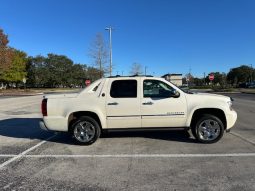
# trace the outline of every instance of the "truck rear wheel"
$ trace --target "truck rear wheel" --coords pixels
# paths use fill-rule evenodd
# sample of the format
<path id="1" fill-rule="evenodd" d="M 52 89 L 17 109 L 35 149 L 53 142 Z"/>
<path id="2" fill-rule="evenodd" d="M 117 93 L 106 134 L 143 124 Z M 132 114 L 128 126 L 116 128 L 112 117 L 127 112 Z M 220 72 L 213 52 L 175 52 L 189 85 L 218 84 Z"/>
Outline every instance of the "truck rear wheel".
<path id="1" fill-rule="evenodd" d="M 224 126 L 221 120 L 217 117 L 213 115 L 207 114 L 203 114 L 194 125 L 192 128 L 192 132 L 193 136 L 200 142 L 203 143 L 214 143 L 218 141 L 222 138 L 224 131 Z"/>
<path id="2" fill-rule="evenodd" d="M 97 140 L 100 135 L 101 131 L 100 127 L 97 121 L 91 117 L 87 116 L 81 116 L 77 121 L 72 124 L 71 131 L 76 142 L 80 144 L 87 145 L 89 145 L 93 143 Z"/>

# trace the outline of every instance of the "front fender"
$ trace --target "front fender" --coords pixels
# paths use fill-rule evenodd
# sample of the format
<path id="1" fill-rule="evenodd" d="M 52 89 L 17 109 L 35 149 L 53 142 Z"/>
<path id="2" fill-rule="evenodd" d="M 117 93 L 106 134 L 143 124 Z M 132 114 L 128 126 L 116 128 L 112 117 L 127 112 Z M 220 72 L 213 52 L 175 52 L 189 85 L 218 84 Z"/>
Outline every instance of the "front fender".
<path id="1" fill-rule="evenodd" d="M 205 109 L 203 110 L 209 109 L 207 110 L 212 109 L 222 110 L 222 111 L 224 114 L 226 118 L 226 112 L 224 107 L 202 107 L 196 106 L 198 107 L 195 107 L 191 109 L 189 110 L 191 111 L 188 111 L 187 119 L 186 124 L 187 127 L 190 127 L 191 125 L 192 120 L 195 112 L 198 110 Z"/>

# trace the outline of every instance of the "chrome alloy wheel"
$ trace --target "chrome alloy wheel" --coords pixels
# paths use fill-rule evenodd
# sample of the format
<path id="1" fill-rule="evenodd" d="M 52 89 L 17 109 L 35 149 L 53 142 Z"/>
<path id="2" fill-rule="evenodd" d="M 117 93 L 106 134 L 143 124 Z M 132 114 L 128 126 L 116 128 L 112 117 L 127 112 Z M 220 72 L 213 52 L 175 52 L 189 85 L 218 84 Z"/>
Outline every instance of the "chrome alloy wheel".
<path id="1" fill-rule="evenodd" d="M 96 131 L 95 126 L 90 123 L 91 122 L 85 121 L 81 121 L 80 123 L 76 124 L 76 126 L 74 128 L 74 134 L 75 138 L 81 142 L 86 143 L 92 140 L 95 135 Z"/>
<path id="2" fill-rule="evenodd" d="M 210 119 L 209 119 L 202 121 L 199 125 L 198 130 L 198 134 L 200 139 L 206 141 L 212 141 L 216 139 L 217 139 L 220 134 L 221 129 L 219 124 L 216 120 Z"/>

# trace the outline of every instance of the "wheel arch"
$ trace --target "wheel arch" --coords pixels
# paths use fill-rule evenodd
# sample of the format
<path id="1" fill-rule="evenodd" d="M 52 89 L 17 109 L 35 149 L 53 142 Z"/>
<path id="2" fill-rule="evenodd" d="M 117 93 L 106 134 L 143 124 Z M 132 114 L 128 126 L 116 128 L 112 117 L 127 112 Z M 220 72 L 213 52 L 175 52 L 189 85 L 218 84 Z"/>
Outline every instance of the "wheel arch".
<path id="1" fill-rule="evenodd" d="M 84 116 L 88 116 L 93 118 L 93 119 L 97 121 L 102 131 L 103 126 L 102 121 L 97 113 L 96 113 L 92 111 L 76 111 L 71 113 L 70 113 L 68 117 L 68 131 L 70 131 L 72 125 L 75 121 L 77 119 L 80 117 Z"/>
<path id="2" fill-rule="evenodd" d="M 224 130 L 225 128 L 226 130 L 227 124 L 226 116 L 223 110 L 222 109 L 214 108 L 199 108 L 201 109 L 197 109 L 193 112 L 190 123 L 190 127 L 194 126 L 196 121 L 202 116 L 200 115 L 207 114 L 213 115 L 219 118 L 222 122 L 224 126 Z"/>

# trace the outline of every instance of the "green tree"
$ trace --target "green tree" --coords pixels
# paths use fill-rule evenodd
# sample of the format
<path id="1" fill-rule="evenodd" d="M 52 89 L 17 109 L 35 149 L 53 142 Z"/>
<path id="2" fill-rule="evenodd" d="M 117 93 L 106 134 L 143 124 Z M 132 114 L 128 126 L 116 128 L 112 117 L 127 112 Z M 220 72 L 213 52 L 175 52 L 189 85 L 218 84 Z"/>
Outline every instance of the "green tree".
<path id="1" fill-rule="evenodd" d="M 87 78 L 91 80 L 92 81 L 94 81 L 101 78 L 100 71 L 99 69 L 92 67 L 88 67 L 87 70 L 86 74 Z"/>
<path id="2" fill-rule="evenodd" d="M 86 65 L 78 64 L 74 64 L 72 60 L 65 56 L 64 55 L 48 54 L 47 57 L 41 56 L 31 57 L 28 59 L 27 70 L 28 74 L 28 78 L 27 82 L 29 86 L 34 87 L 71 87 L 80 86 L 83 84 L 85 79 L 90 79 L 93 81 L 100 78 L 100 73 L 98 69 L 91 67 L 87 67 Z"/>
<path id="3" fill-rule="evenodd" d="M 240 67 L 232 68 L 228 74 L 227 75 L 227 79 L 232 85 L 236 85 L 242 83 L 248 82 L 252 80 L 255 75 L 255 69 L 254 69 L 249 66 L 245 65 L 241 65 Z"/>
<path id="4" fill-rule="evenodd" d="M 196 86 L 200 86 L 204 85 L 204 80 L 205 79 L 201 78 L 194 77 L 193 80 L 194 85 Z"/>
<path id="5" fill-rule="evenodd" d="M 215 72 L 211 72 L 206 76 L 205 80 L 206 84 L 212 83 L 210 84 L 221 86 L 225 86 L 226 84 L 226 75 L 225 73 Z M 214 76 L 214 78 L 211 82 L 209 78 L 210 74 L 213 74 Z"/>
<path id="6" fill-rule="evenodd" d="M 9 70 L 12 63 L 13 57 L 13 52 L 11 48 L 8 45 L 9 42 L 8 37 L 6 34 L 5 35 L 3 31 L 0 27 L 0 81 L 5 81 L 4 76 L 3 76 L 7 70 Z"/>
<path id="7" fill-rule="evenodd" d="M 50 74 L 49 77 L 48 85 L 51 87 L 64 87 L 69 86 L 70 83 L 72 78 L 72 71 L 73 61 L 67 57 L 63 55 L 49 54 L 48 53 L 48 57 L 46 60 L 46 69 L 50 71 L 47 72 Z"/>
<path id="8" fill-rule="evenodd" d="M 187 80 L 184 76 L 182 79 L 182 84 L 187 84 Z"/>
<path id="9" fill-rule="evenodd" d="M 27 82 L 26 82 L 28 87 L 35 87 L 36 82 L 35 79 L 35 68 L 33 64 L 33 60 L 34 58 L 30 56 L 31 57 L 28 57 L 26 66 L 27 78 Z"/>
<path id="10" fill-rule="evenodd" d="M 226 80 L 226 75 L 225 73 L 215 72 L 211 72 L 211 73 L 207 75 L 206 79 L 206 83 L 210 83 L 209 75 L 212 74 L 214 75 L 214 80 L 212 82 L 214 85 L 219 85 L 223 87 L 223 86 L 225 87 L 227 83 Z"/>
<path id="11" fill-rule="evenodd" d="M 86 65 L 78 64 L 74 64 L 72 67 L 72 78 L 70 79 L 69 86 L 71 87 L 80 86 L 84 85 L 85 82 L 84 81 L 87 77 L 87 67 Z"/>
<path id="12" fill-rule="evenodd" d="M 47 58 L 39 55 L 35 57 L 30 57 L 28 58 L 27 69 L 27 85 L 31 87 L 45 87 L 49 80 L 50 72 L 46 65 Z"/>
<path id="13" fill-rule="evenodd" d="M 26 65 L 28 60 L 27 57 L 26 53 L 18 50 L 12 49 L 13 53 L 13 56 L 11 66 L 7 69 L 3 75 L 3 79 L 8 82 L 11 82 L 16 83 L 20 82 L 25 78 L 27 73 L 26 70 Z"/>

